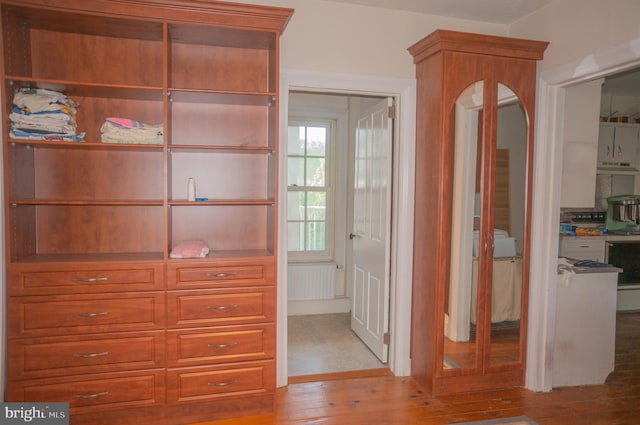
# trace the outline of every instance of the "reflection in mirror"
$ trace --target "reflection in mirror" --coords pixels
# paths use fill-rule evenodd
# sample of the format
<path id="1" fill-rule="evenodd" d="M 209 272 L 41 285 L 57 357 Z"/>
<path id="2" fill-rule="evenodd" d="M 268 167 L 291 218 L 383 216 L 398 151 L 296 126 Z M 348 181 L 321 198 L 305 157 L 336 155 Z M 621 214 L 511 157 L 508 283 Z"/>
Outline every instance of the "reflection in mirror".
<path id="1" fill-rule="evenodd" d="M 497 119 L 497 139 L 494 218 L 494 251 L 492 289 L 491 324 L 489 351 L 489 362 L 490 366 L 520 362 L 520 357 L 522 286 L 522 254 L 524 238 L 526 195 L 527 120 L 521 103 L 512 91 L 500 84 L 498 88 L 499 103 Z"/>
<path id="2" fill-rule="evenodd" d="M 472 300 L 474 291 L 472 287 L 474 256 L 477 256 L 478 239 L 473 237 L 479 221 L 480 208 L 479 201 L 480 174 L 478 165 L 481 152 L 480 146 L 482 134 L 481 127 L 484 83 L 480 81 L 469 86 L 459 97 L 452 112 L 452 141 L 454 148 L 454 172 L 452 213 L 451 258 L 449 284 L 446 290 L 445 302 L 443 367 L 444 371 L 475 368 L 477 360 L 476 335 L 474 329 L 476 308 Z"/>

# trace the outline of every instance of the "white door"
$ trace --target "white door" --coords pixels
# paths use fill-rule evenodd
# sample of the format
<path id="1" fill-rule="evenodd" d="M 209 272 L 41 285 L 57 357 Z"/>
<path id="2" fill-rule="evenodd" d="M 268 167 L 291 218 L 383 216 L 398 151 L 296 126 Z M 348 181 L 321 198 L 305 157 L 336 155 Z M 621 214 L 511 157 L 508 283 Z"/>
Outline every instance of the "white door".
<path id="1" fill-rule="evenodd" d="M 361 113 L 357 123 L 355 142 L 355 162 L 353 188 L 354 214 L 350 239 L 352 243 L 352 266 L 353 274 L 351 324 L 353 330 L 381 361 L 386 363 L 388 359 L 388 342 L 385 344 L 385 336 L 389 328 L 390 221 L 391 195 L 390 187 L 392 139 L 393 128 L 391 114 L 393 99 L 386 97 Z"/>

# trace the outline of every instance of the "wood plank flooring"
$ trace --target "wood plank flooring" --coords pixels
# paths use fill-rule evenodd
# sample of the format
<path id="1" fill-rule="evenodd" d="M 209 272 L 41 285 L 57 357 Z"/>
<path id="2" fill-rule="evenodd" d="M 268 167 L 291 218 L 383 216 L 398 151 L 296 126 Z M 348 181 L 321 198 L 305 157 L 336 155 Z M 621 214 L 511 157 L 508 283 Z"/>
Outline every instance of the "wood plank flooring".
<path id="1" fill-rule="evenodd" d="M 346 379 L 336 379 L 339 375 L 328 376 L 324 381 L 296 383 L 277 391 L 275 414 L 207 422 L 201 425 L 434 425 L 442 425 L 479 420 L 519 416 L 528 416 L 540 425 L 640 425 L 640 313 L 619 313 L 617 322 L 616 367 L 604 385 L 559 388 L 547 393 L 538 393 L 519 388 L 469 393 L 451 396 L 428 397 L 413 380 L 407 377 L 381 376 L 358 377 L 352 374 Z"/>

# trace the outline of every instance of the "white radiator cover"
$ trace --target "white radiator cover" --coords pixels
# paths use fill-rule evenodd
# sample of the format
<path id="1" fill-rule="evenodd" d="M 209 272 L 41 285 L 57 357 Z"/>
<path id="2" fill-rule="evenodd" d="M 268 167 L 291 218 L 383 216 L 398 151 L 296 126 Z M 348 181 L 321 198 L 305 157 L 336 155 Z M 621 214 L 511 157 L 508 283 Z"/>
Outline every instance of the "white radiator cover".
<path id="1" fill-rule="evenodd" d="M 288 289 L 288 301 L 294 301 L 313 300 L 334 299 L 336 295 L 336 277 L 337 267 L 334 262 L 329 264 L 289 264 L 288 269 L 287 283 Z"/>

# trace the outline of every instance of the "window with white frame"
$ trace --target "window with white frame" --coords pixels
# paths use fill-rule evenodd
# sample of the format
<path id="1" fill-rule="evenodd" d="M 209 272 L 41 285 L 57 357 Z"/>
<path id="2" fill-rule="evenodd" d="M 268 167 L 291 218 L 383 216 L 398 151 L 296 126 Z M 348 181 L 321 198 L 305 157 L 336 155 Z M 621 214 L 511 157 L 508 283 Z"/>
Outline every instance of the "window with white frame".
<path id="1" fill-rule="evenodd" d="M 333 221 L 332 162 L 331 158 L 333 130 L 333 121 L 290 120 L 288 128 L 288 248 L 290 260 L 321 261 L 331 260 L 332 255 Z"/>

